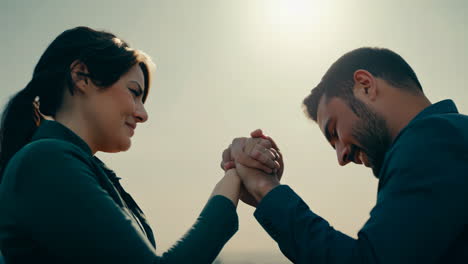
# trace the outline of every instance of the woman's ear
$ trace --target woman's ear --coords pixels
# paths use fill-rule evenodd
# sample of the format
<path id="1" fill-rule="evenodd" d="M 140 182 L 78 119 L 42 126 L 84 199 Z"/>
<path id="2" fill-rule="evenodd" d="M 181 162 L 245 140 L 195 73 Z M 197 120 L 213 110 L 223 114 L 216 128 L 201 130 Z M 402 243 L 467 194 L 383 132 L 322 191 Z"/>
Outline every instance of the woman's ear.
<path id="1" fill-rule="evenodd" d="M 81 93 L 87 93 L 89 89 L 91 81 L 89 77 L 89 73 L 87 67 L 84 63 L 79 60 L 75 60 L 70 66 L 70 70 L 72 81 L 74 86 L 73 88 L 77 91 Z"/>
<path id="2" fill-rule="evenodd" d="M 353 78 L 354 82 L 353 92 L 356 97 L 364 102 L 370 102 L 375 101 L 378 94 L 378 89 L 376 80 L 374 76 L 369 72 L 363 69 L 355 70 Z"/>

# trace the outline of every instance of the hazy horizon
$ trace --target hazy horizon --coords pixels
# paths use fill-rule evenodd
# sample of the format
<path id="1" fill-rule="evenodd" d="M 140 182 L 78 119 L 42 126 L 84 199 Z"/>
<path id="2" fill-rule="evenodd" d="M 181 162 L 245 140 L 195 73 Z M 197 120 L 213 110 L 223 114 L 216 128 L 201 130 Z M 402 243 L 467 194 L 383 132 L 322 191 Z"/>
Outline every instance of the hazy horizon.
<path id="1" fill-rule="evenodd" d="M 332 63 L 345 52 L 364 46 L 376 46 L 389 48 L 400 54 L 414 69 L 429 99 L 433 102 L 448 98 L 453 99 L 461 113 L 468 113 L 468 36 L 466 32 L 468 1 L 382 1 L 360 0 L 356 1 L 254 0 L 225 1 L 213 0 L 131 1 L 26 1 L 0 0 L 0 18 L 2 33 L 0 56 L 5 59 L 1 66 L 2 86 L 0 100 L 3 107 L 8 98 L 28 83 L 35 65 L 49 43 L 64 30 L 81 25 L 109 31 L 150 55 L 157 65 L 146 107 L 149 114 L 148 122 L 139 126 L 132 140 L 132 148 L 123 154 L 97 154 L 123 179 L 122 184 L 137 201 L 146 214 L 154 230 L 159 254 L 171 247 L 192 225 L 206 202 L 214 186 L 223 173 L 219 167 L 222 152 L 234 137 L 246 136 L 254 129 L 261 128 L 276 140 L 283 153 L 285 161 L 284 183 L 290 185 L 308 204 L 312 210 L 328 220 L 334 228 L 354 237 L 367 219 L 376 199 L 377 181 L 370 170 L 356 165 L 341 167 L 337 164 L 335 152 L 328 144 L 315 124 L 306 118 L 300 104 Z M 222 251 L 221 258 L 226 264 L 235 256 L 250 252 L 269 252 L 285 262 L 277 245 L 253 218 L 254 208 L 239 203 L 238 209 L 240 229 Z"/>

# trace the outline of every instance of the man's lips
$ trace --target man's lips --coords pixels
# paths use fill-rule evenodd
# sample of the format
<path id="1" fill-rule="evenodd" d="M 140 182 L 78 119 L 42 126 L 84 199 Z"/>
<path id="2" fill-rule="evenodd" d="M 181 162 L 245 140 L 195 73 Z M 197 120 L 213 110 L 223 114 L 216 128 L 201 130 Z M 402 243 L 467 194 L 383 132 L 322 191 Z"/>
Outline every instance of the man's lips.
<path id="1" fill-rule="evenodd" d="M 361 152 L 361 151 L 357 146 L 353 145 L 351 145 L 351 150 L 349 154 L 349 160 L 355 163 L 360 164 L 360 161 L 359 156 Z"/>
<path id="2" fill-rule="evenodd" d="M 362 151 L 361 152 L 360 150 L 359 155 L 358 157 L 361 163 L 362 165 L 363 163 L 366 167 L 370 167 L 370 165 L 366 154 Z"/>
<path id="3" fill-rule="evenodd" d="M 363 164 L 367 167 L 371 167 L 370 166 L 366 153 L 360 148 L 354 145 L 351 148 L 351 152 L 349 156 L 351 161 L 352 161 L 357 164 Z"/>

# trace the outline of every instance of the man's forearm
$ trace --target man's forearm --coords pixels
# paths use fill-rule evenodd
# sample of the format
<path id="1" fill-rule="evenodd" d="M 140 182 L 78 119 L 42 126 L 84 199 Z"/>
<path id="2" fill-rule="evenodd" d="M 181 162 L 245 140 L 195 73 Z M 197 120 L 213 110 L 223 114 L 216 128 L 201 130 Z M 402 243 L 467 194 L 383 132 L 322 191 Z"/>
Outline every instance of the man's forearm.
<path id="1" fill-rule="evenodd" d="M 341 263 L 376 263 L 367 240 L 364 236 L 358 240 L 352 238 L 332 228 L 327 221 L 322 218 L 311 211 L 298 195 L 293 192 L 287 185 L 280 185 L 269 192 L 258 205 L 254 215 L 258 221 L 267 232 L 278 244 L 282 252 L 294 263 L 314 263 L 318 264 Z"/>

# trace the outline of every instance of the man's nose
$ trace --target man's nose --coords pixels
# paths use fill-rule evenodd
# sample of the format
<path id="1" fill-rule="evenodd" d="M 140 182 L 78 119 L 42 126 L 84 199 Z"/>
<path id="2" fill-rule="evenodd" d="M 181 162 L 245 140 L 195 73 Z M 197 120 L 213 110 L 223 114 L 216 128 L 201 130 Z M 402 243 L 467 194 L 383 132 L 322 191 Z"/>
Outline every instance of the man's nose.
<path id="1" fill-rule="evenodd" d="M 350 150 L 349 146 L 347 146 L 341 143 L 342 142 L 337 142 L 335 145 L 337 155 L 338 163 L 342 166 L 344 166 L 350 162 L 349 155 L 350 154 Z"/>

